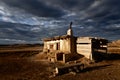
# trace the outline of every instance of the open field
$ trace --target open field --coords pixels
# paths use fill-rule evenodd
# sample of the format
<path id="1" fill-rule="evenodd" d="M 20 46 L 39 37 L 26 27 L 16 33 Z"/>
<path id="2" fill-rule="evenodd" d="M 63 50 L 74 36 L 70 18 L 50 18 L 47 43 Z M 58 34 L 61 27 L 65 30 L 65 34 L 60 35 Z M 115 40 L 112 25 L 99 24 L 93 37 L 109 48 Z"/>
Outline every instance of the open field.
<path id="1" fill-rule="evenodd" d="M 33 44 L 20 44 L 22 45 L 18 44 L 20 45 L 15 44 L 17 45 L 0 45 L 0 58 L 6 58 L 4 57 L 14 58 L 12 57 L 16 58 L 21 57 L 19 58 L 24 57 L 32 56 L 36 54 L 37 54 L 43 50 L 43 46 L 39 44 L 31 45 Z"/>
<path id="2" fill-rule="evenodd" d="M 120 58 L 119 58 L 115 60 L 114 59 L 108 60 L 103 60 L 103 61 L 91 64 L 85 66 L 85 68 L 82 72 L 75 74 L 77 73 L 69 73 L 61 75 L 55 77 L 51 77 L 50 78 L 52 69 L 56 64 L 54 64 L 45 60 L 42 60 L 40 59 L 45 56 L 43 56 L 41 57 L 41 54 L 37 54 L 42 51 L 42 46 L 38 46 L 32 45 L 33 46 L 28 46 L 22 47 L 24 46 L 14 47 L 16 46 L 8 47 L 1 47 L 0 54 L 0 80 L 120 80 L 120 75 L 119 77 L 120 71 Z M 4 50 L 8 50 L 8 52 L 2 52 L 2 48 Z M 39 51 L 36 52 L 36 47 Z M 9 52 L 9 50 L 13 50 L 14 51 Z M 16 51 L 17 49 L 19 51 Z M 15 48 L 16 50 L 14 50 Z M 29 51 L 30 49 L 30 53 Z"/>
<path id="3" fill-rule="evenodd" d="M 108 49 L 108 53 L 115 53 L 120 54 L 120 47 L 109 47 Z"/>
<path id="4" fill-rule="evenodd" d="M 120 75 L 120 60 L 114 61 L 104 61 L 97 63 L 89 65 L 83 70 L 83 72 L 75 74 L 76 73 L 71 73 L 65 74 L 58 76 L 50 78 L 52 77 L 50 77 L 51 73 L 51 67 L 53 67 L 53 64 L 49 62 L 45 61 L 39 61 L 27 59 L 9 59 L 5 60 L 4 59 L 0 60 L 0 80 L 119 80 L 120 78 L 119 73 Z"/>
<path id="5" fill-rule="evenodd" d="M 43 46 L 39 44 L 34 44 L 36 45 L 32 44 L 34 45 L 30 44 L 20 44 L 22 45 L 18 44 L 20 45 L 17 44 L 15 45 L 0 45 L 0 53 L 9 52 L 14 52 L 27 51 L 42 51 L 42 48 Z"/>

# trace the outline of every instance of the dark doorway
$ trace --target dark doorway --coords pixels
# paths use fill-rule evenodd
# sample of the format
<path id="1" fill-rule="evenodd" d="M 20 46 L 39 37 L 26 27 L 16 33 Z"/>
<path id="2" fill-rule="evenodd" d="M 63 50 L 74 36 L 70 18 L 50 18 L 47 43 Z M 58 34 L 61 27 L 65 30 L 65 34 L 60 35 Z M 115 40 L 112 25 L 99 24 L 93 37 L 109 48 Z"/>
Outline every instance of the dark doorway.
<path id="1" fill-rule="evenodd" d="M 63 53 L 58 53 L 57 56 L 57 61 L 63 61 Z"/>

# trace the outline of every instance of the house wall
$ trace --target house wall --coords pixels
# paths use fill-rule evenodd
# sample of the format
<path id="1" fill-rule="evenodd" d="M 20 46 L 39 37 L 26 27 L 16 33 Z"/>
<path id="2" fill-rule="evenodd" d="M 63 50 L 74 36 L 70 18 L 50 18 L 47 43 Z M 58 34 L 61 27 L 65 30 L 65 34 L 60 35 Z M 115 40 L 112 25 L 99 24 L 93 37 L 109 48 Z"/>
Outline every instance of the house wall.
<path id="1" fill-rule="evenodd" d="M 56 62 L 57 61 L 65 63 L 65 62 L 69 61 L 72 57 L 70 53 L 72 53 L 72 54 L 76 52 L 76 38 L 72 37 L 68 37 L 70 38 L 66 38 L 62 39 L 62 38 L 59 40 L 44 41 L 44 50 L 42 51 L 47 51 L 47 54 L 51 53 L 50 54 L 50 56 L 48 56 L 48 60 L 53 61 L 51 62 Z M 59 42 L 59 50 L 57 50 L 57 45 Z M 56 59 L 60 59 L 59 58 L 63 60 L 58 60 Z M 52 48 L 51 50 L 51 46 L 52 44 Z M 64 58 L 61 58 L 62 57 Z"/>
<path id="2" fill-rule="evenodd" d="M 64 39 L 60 40 L 60 51 L 66 52 L 70 52 L 70 38 L 66 38 L 68 39 Z"/>
<path id="3" fill-rule="evenodd" d="M 63 59 L 62 61 L 64 62 L 69 61 L 70 56 L 71 57 L 69 53 L 72 53 L 72 56 L 75 52 L 75 54 L 77 53 L 83 55 L 87 58 L 91 60 L 95 60 L 96 59 L 101 58 L 102 53 L 106 53 L 107 51 L 107 40 L 102 39 L 98 38 L 84 37 L 74 38 L 76 37 L 70 36 L 72 37 L 62 38 L 58 40 L 56 40 L 44 41 L 44 50 L 42 51 L 47 51 L 47 53 L 56 54 L 51 56 L 53 57 L 48 57 L 51 59 L 57 61 L 57 53 L 62 53 L 60 52 L 64 53 L 63 55 Z M 58 45 L 59 42 L 59 48 L 57 47 Z"/>
<path id="4" fill-rule="evenodd" d="M 67 39 L 53 40 L 49 41 L 45 41 L 44 44 L 44 50 L 42 51 L 44 51 L 48 50 L 53 51 L 57 50 L 57 43 L 59 43 L 59 46 L 60 50 L 58 51 L 69 52 L 70 52 L 70 39 L 68 37 Z M 53 49 L 50 48 L 51 45 L 53 45 Z"/>
<path id="5" fill-rule="evenodd" d="M 98 60 L 104 57 L 105 54 L 106 56 L 107 50 L 107 44 L 108 40 L 99 38 L 94 37 L 96 38 L 86 37 L 80 37 L 78 38 L 77 39 L 77 53 L 80 54 L 84 55 L 85 57 L 91 60 Z"/>
<path id="6" fill-rule="evenodd" d="M 84 55 L 85 57 L 92 60 L 92 41 L 91 43 L 92 40 L 90 38 L 86 37 L 82 38 L 77 38 L 77 53 L 80 54 Z"/>
<path id="7" fill-rule="evenodd" d="M 77 44 L 76 46 L 76 40 L 77 38 L 72 36 L 70 42 L 71 40 L 70 44 L 70 48 L 72 49 L 70 49 L 72 54 L 74 54 L 75 53 L 76 54 L 77 50 L 76 52 L 77 49 L 76 48 Z"/>

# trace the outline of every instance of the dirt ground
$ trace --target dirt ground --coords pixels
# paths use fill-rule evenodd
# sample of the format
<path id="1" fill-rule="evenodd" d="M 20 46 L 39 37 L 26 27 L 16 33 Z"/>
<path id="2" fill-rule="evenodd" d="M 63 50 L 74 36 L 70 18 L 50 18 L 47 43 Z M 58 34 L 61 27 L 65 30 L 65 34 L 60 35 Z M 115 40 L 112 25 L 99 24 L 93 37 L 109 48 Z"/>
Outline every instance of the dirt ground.
<path id="1" fill-rule="evenodd" d="M 55 64 L 49 62 L 45 60 L 41 60 L 39 59 L 41 55 L 35 54 L 38 56 L 32 55 L 25 57 L 25 53 L 22 57 L 17 54 L 20 54 L 21 56 L 21 53 L 10 53 L 9 55 L 3 56 L 3 53 L 2 56 L 0 54 L 0 80 L 120 80 L 120 59 L 116 60 L 104 60 L 100 62 L 94 63 L 86 66 L 84 70 L 82 72 L 78 73 L 69 73 L 61 75 L 55 77 L 51 77 L 51 72 L 52 68 Z M 11 55 L 15 55 L 13 56 L 11 58 Z M 18 57 L 15 57 L 16 56 Z"/>
<path id="2" fill-rule="evenodd" d="M 83 72 L 76 74 L 70 74 L 70 73 L 60 76 L 54 78 L 51 80 L 120 80 L 120 75 L 119 77 L 120 71 L 120 60 L 116 61 L 104 61 L 90 65 L 86 68 L 85 68 Z"/>
<path id="3" fill-rule="evenodd" d="M 120 60 L 110 61 L 104 61 L 88 65 L 83 71 L 84 72 L 76 73 L 78 74 L 73 73 L 69 73 L 61 75 L 54 77 L 50 77 L 51 71 L 50 73 L 50 68 L 54 65 L 47 61 L 32 60 L 29 58 L 27 59 L 0 59 L 0 80 L 120 80 L 120 75 L 119 77 L 120 71 Z"/>

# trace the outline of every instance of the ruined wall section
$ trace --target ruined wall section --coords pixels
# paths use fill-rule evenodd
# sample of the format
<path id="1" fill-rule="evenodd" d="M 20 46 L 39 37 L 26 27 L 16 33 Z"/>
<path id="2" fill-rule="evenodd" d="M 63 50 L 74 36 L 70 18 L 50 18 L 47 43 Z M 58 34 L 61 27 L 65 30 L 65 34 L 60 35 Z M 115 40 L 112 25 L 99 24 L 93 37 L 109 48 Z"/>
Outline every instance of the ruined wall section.
<path id="1" fill-rule="evenodd" d="M 78 38 L 77 41 L 77 53 L 80 54 L 84 55 L 85 57 L 91 60 L 92 58 L 92 44 L 91 39 L 87 37 L 82 37 L 84 38 Z"/>
<path id="2" fill-rule="evenodd" d="M 55 40 L 47 41 L 44 42 L 44 50 L 43 51 L 49 50 L 50 51 L 57 51 L 55 50 L 66 52 L 70 52 L 70 38 L 66 38 L 66 39 Z"/>

